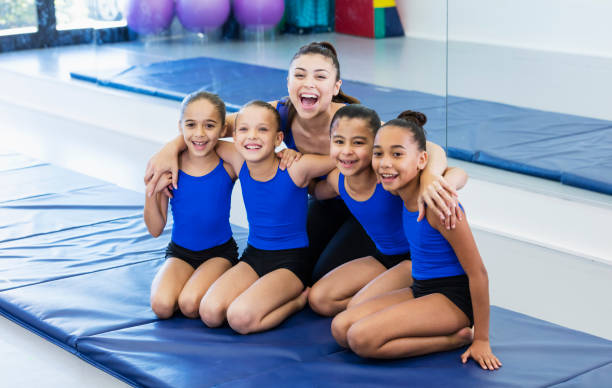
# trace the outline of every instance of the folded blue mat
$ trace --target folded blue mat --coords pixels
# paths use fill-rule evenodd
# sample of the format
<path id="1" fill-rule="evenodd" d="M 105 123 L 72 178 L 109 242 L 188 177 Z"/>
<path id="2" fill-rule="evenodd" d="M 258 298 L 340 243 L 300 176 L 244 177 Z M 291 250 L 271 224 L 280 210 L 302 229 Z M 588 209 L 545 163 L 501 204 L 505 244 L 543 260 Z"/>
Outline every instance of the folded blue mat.
<path id="1" fill-rule="evenodd" d="M 566 184 L 612 195 L 612 175 L 605 166 L 612 164 L 612 154 L 609 147 L 597 146 L 612 143 L 612 137 L 607 129 L 612 126 L 612 122 L 608 121 L 518 107 L 510 105 L 451 96 L 446 97 L 414 91 L 384 87 L 344 79 L 342 87 L 347 94 L 358 97 L 362 103 L 375 109 L 384 121 L 395 117 L 401 111 L 410 109 L 424 112 L 428 117 L 427 129 L 429 140 L 446 147 L 451 157 L 559 181 Z M 243 104 L 253 99 L 276 100 L 286 95 L 286 70 L 211 58 L 189 58 L 179 60 L 167 61 L 102 72 L 97 70 L 73 72 L 71 77 L 110 87 L 177 100 L 181 100 L 187 94 L 200 88 L 219 94 L 226 101 L 229 111 L 235 111 Z M 567 136 L 574 136 L 570 142 Z"/>
<path id="2" fill-rule="evenodd" d="M 0 241 L 0 313 L 109 373 L 135 386 L 160 387 L 224 386 L 237 387 L 283 386 L 326 387 L 349 386 L 457 386 L 461 387 L 554 386 L 604 386 L 609 382 L 612 362 L 612 342 L 497 307 L 491 309 L 491 339 L 494 351 L 505 365 L 497 372 L 482 371 L 473 361 L 463 366 L 458 359 L 463 349 L 404 360 L 376 361 L 362 359 L 337 345 L 330 333 L 330 319 L 319 317 L 308 308 L 291 317 L 274 330 L 246 336 L 237 334 L 227 327 L 209 329 L 199 320 L 185 318 L 178 314 L 170 320 L 159 321 L 149 307 L 149 292 L 151 281 L 162 263 L 169 233 L 155 240 L 148 235 L 140 214 L 143 196 L 106 183 L 62 191 L 44 181 L 39 188 L 34 181 L 20 180 L 35 196 L 0 203 L 0 214 L 8 208 L 12 219 L 26 219 L 25 223 L 7 222 L 0 231 L 5 238 Z M 79 174 L 28 161 L 28 170 L 44 169 L 50 179 L 63 179 L 66 187 L 77 187 L 86 180 Z M 233 226 L 234 236 L 242 250 L 246 244 L 247 230 Z M 18 166 L 27 160 L 17 155 L 11 158 L 4 155 L 3 165 Z M 67 220 L 57 221 L 64 210 Z"/>

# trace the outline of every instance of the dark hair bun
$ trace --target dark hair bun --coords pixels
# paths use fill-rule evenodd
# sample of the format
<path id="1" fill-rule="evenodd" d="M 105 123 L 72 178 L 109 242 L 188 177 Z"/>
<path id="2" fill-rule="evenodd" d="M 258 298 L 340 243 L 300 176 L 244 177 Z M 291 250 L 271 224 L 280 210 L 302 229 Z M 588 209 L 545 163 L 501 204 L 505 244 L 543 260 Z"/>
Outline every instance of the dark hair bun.
<path id="1" fill-rule="evenodd" d="M 409 122 L 413 122 L 421 126 L 422 127 L 426 124 L 427 120 L 427 119 L 426 115 L 420 112 L 409 110 L 408 110 L 401 112 L 396 118 L 405 120 Z"/>
<path id="2" fill-rule="evenodd" d="M 335 57 L 337 57 L 337 53 L 335 48 L 332 44 L 332 43 L 325 41 L 321 41 L 323 42 L 313 42 L 313 44 L 318 45 L 327 49 L 331 51 Z"/>

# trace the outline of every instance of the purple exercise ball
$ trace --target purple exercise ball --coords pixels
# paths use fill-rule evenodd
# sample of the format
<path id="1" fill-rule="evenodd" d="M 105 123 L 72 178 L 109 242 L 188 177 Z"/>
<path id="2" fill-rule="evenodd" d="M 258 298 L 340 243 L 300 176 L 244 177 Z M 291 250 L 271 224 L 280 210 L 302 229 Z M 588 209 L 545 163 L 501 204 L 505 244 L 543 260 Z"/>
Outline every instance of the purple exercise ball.
<path id="1" fill-rule="evenodd" d="M 235 17 L 239 24 L 246 28 L 261 27 L 267 28 L 274 27 L 282 18 L 284 11 L 284 0 L 234 0 L 233 4 Z"/>
<path id="2" fill-rule="evenodd" d="M 126 7 L 126 18 L 128 27 L 141 34 L 154 34 L 162 31 L 170 26 L 174 15 L 174 0 L 128 0 Z"/>
<path id="3" fill-rule="evenodd" d="M 230 12 L 230 0 L 176 0 L 176 11 L 178 19 L 186 29 L 197 32 L 204 32 L 205 30 L 219 27 L 224 24 L 228 17 Z"/>

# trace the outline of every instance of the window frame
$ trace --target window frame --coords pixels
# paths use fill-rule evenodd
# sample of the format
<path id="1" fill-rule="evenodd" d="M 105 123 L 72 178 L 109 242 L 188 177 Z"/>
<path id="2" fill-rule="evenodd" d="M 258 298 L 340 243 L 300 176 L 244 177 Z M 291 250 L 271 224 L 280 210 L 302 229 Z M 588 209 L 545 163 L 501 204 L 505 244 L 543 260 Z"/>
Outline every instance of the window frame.
<path id="1" fill-rule="evenodd" d="M 35 0 L 38 25 L 38 30 L 33 32 L 0 36 L 0 53 L 19 50 L 32 49 L 89 43 L 95 42 L 99 44 L 104 43 L 127 41 L 136 39 L 137 35 L 126 27 L 128 26 L 96 29 L 92 27 L 87 28 L 60 30 L 57 29 L 57 21 L 55 11 L 55 0 Z"/>

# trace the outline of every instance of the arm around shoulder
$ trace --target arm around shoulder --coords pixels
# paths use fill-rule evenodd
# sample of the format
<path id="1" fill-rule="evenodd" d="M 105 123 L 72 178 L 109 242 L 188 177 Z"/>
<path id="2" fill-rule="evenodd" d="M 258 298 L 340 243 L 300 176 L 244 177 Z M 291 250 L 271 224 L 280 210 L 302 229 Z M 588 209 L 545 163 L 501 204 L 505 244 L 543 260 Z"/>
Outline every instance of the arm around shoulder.
<path id="1" fill-rule="evenodd" d="M 289 174 L 296 185 L 300 187 L 306 187 L 312 179 L 318 177 L 328 174 L 335 166 L 335 162 L 327 155 L 322 155 L 308 154 L 302 156 L 299 160 L 294 162 L 288 169 Z"/>
<path id="2" fill-rule="evenodd" d="M 334 168 L 327 176 L 327 178 L 316 183 L 314 191 L 314 195 L 316 199 L 321 200 L 329 199 L 334 198 L 339 195 L 337 186 L 338 182 L 338 170 Z"/>
<path id="3" fill-rule="evenodd" d="M 242 165 L 244 163 L 244 159 L 242 157 L 238 152 L 233 142 L 221 140 L 219 140 L 216 145 L 215 150 L 220 158 L 231 166 L 236 176 L 238 176 Z"/>

